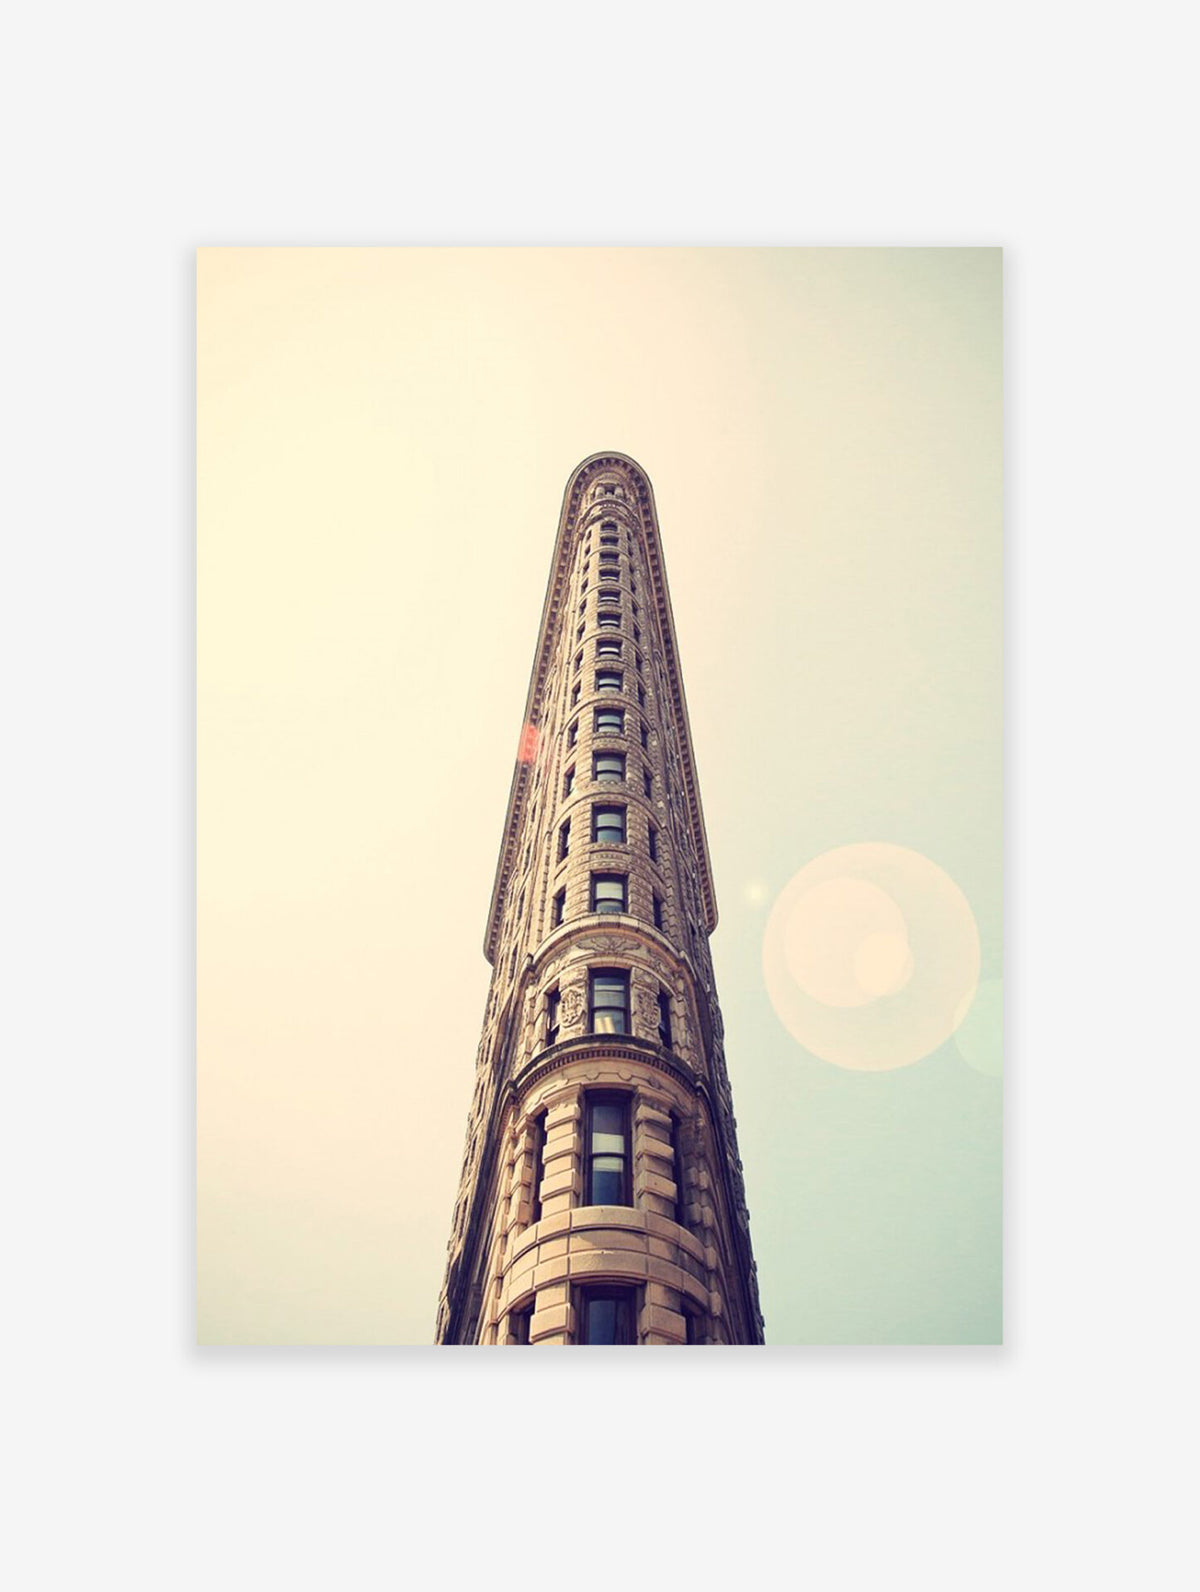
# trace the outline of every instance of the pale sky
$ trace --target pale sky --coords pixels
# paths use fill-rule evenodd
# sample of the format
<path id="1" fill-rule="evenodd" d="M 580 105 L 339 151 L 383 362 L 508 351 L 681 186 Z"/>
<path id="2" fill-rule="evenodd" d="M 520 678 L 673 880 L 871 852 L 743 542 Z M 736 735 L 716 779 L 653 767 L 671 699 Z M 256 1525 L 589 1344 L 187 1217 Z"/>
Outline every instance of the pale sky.
<path id="1" fill-rule="evenodd" d="M 1001 682 L 1001 258 L 999 250 L 500 249 L 208 250 L 198 254 L 198 1332 L 201 1343 L 411 1344 L 431 1342 L 489 975 L 481 944 L 562 493 L 575 465 L 603 448 L 631 454 L 654 484 L 720 915 L 713 943 L 768 1344 L 997 1342 L 1000 1334 Z M 764 934 L 773 908 L 800 870 L 835 847 L 908 847 L 950 877 L 978 926 L 981 985 L 963 1028 L 927 1057 L 885 1072 L 853 1071 L 807 1051 L 776 1013 L 764 977 Z"/>

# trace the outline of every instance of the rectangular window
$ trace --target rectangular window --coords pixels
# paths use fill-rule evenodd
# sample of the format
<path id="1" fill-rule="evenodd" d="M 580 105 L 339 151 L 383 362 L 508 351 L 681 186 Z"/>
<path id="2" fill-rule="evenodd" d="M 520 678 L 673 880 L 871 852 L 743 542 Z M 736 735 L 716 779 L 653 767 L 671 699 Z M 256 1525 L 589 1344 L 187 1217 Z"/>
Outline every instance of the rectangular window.
<path id="1" fill-rule="evenodd" d="M 625 717 L 624 710 L 619 708 L 603 708 L 595 710 L 594 719 L 594 734 L 609 734 L 624 735 Z"/>
<path id="2" fill-rule="evenodd" d="M 622 652 L 622 644 L 620 640 L 609 638 L 601 638 L 596 644 L 596 657 L 620 657 Z"/>
<path id="3" fill-rule="evenodd" d="M 620 691 L 622 687 L 623 676 L 620 671 L 608 670 L 600 670 L 595 673 L 595 688 L 596 692 L 605 691 Z"/>
<path id="4" fill-rule="evenodd" d="M 611 546 L 615 547 L 619 545 L 619 538 L 614 528 L 611 532 L 602 526 L 602 533 L 600 537 L 600 546 L 603 547 Z"/>
<path id="5" fill-rule="evenodd" d="M 654 926 L 661 931 L 664 927 L 664 915 L 662 898 L 655 893 L 653 896 L 653 918 Z"/>
<path id="6" fill-rule="evenodd" d="M 596 781 L 606 782 L 613 781 L 623 781 L 625 777 L 625 758 L 622 753 L 595 753 L 593 760 L 593 776 Z"/>
<path id="7" fill-rule="evenodd" d="M 575 774 L 575 769 L 573 765 L 564 772 L 563 791 L 564 797 L 569 796 L 573 789 Z"/>
<path id="8" fill-rule="evenodd" d="M 560 926 L 565 920 L 565 905 L 566 893 L 565 888 L 559 890 L 553 898 L 552 909 L 553 926 Z"/>
<path id="9" fill-rule="evenodd" d="M 648 797 L 652 797 L 652 774 L 647 768 L 643 773 L 644 794 Z"/>
<path id="10" fill-rule="evenodd" d="M 629 1030 L 629 973 L 620 970 L 600 969 L 590 973 L 590 1031 L 597 1034 L 626 1034 Z"/>
<path id="11" fill-rule="evenodd" d="M 644 707 L 646 699 L 645 690 L 642 684 L 640 682 L 637 687 L 637 697 L 639 705 L 640 706 Z"/>
<path id="12" fill-rule="evenodd" d="M 558 860 L 562 860 L 567 857 L 569 849 L 570 828 L 571 826 L 569 818 L 561 824 L 559 829 Z"/>
<path id="13" fill-rule="evenodd" d="M 672 1175 L 676 1188 L 676 1198 L 674 1214 L 674 1220 L 681 1225 L 685 1225 L 684 1173 L 679 1119 L 673 1113 L 671 1117 L 670 1142 L 672 1149 Z"/>
<path id="14" fill-rule="evenodd" d="M 640 629 L 636 623 L 633 625 L 633 637 L 635 644 L 640 644 L 641 640 L 641 636 Z"/>
<path id="15" fill-rule="evenodd" d="M 658 833 L 655 825 L 649 823 L 648 828 L 648 849 L 650 860 L 658 862 Z"/>
<path id="16" fill-rule="evenodd" d="M 625 1095 L 596 1093 L 586 1095 L 584 1198 L 585 1205 L 627 1205 L 631 1203 L 630 1176 L 630 1128 L 629 1097 Z"/>
<path id="17" fill-rule="evenodd" d="M 593 1288 L 579 1290 L 577 1312 L 580 1344 L 595 1346 L 629 1346 L 636 1344 L 635 1317 L 635 1295 L 633 1289 Z"/>
<path id="18" fill-rule="evenodd" d="M 597 614 L 597 624 L 600 629 L 620 628 L 621 619 L 619 611 L 604 611 Z"/>
<path id="19" fill-rule="evenodd" d="M 582 623 L 577 626 L 576 637 L 577 640 L 582 640 L 584 633 L 585 626 Z"/>
<path id="20" fill-rule="evenodd" d="M 578 705 L 580 699 L 581 689 L 581 684 L 577 682 L 573 687 L 571 694 L 570 703 L 572 708 Z"/>
<path id="21" fill-rule="evenodd" d="M 533 1302 L 530 1303 L 516 1310 L 510 1312 L 509 1317 L 510 1337 L 514 1345 L 530 1345 L 531 1318 L 533 1311 Z"/>
<path id="22" fill-rule="evenodd" d="M 545 1018 L 545 1043 L 548 1047 L 557 1043 L 560 1026 L 560 994 L 556 987 L 547 993 L 546 997 Z"/>
<path id="23" fill-rule="evenodd" d="M 627 908 L 627 879 L 625 875 L 596 873 L 591 876 L 591 911 L 599 913 L 624 913 Z"/>
<path id="24" fill-rule="evenodd" d="M 642 656 L 639 652 L 635 654 L 635 665 L 640 676 L 643 672 L 643 660 Z"/>
<path id="25" fill-rule="evenodd" d="M 624 806 L 607 806 L 595 805 L 592 809 L 592 843 L 613 844 L 624 844 L 626 839 L 626 810 Z"/>
<path id="26" fill-rule="evenodd" d="M 574 672 L 578 673 L 581 667 L 583 659 L 583 652 L 579 651 L 575 657 L 573 666 Z"/>
<path id="27" fill-rule="evenodd" d="M 659 1043 L 666 1049 L 672 1049 L 672 1035 L 670 1013 L 670 997 L 666 991 L 660 989 L 658 996 L 658 1031 Z"/>
<path id="28" fill-rule="evenodd" d="M 649 744 L 649 727 L 643 722 L 640 729 L 640 735 L 642 748 L 648 750 Z"/>
<path id="29" fill-rule="evenodd" d="M 568 729 L 567 743 L 569 747 L 573 747 L 577 744 L 578 734 L 578 720 L 571 723 Z"/>

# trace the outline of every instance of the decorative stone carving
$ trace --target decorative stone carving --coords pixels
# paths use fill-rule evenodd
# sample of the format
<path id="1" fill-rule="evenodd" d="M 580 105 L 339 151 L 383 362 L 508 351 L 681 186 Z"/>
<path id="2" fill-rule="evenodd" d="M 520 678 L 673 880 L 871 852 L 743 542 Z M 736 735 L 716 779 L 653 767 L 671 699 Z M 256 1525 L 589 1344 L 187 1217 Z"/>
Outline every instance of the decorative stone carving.
<path id="1" fill-rule="evenodd" d="M 658 1040 L 658 1008 L 656 994 L 641 985 L 636 985 L 632 991 L 633 1017 L 633 1030 L 636 1037 L 653 1040 Z"/>
<path id="2" fill-rule="evenodd" d="M 561 992 L 560 1027 L 565 1038 L 566 1031 L 580 1029 L 586 1004 L 584 992 L 578 985 L 570 985 Z"/>

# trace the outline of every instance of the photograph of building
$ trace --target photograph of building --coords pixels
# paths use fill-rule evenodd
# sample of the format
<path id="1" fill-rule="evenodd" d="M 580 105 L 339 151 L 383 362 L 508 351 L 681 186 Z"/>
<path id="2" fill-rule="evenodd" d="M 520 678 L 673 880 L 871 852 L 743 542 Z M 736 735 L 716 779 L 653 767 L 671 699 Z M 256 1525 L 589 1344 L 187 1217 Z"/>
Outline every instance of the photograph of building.
<path id="1" fill-rule="evenodd" d="M 708 942 L 717 914 L 676 637 L 651 484 L 633 459 L 604 452 L 583 461 L 566 484 L 485 939 L 492 975 L 438 1329 L 439 1342 L 497 1344 L 749 1344 L 763 1342 L 763 1331 L 721 1018 Z"/>
<path id="2" fill-rule="evenodd" d="M 995 248 L 214 248 L 197 256 L 197 1337 L 205 1345 L 763 1347 L 997 1343 L 1002 1339 L 1002 258 Z"/>

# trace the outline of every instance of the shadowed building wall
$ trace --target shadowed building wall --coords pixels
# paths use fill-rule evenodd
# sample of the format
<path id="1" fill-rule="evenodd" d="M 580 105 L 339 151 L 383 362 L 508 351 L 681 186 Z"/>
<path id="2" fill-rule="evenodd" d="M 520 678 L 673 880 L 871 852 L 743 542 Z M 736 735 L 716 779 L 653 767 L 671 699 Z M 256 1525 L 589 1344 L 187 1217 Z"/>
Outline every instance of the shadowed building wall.
<path id="1" fill-rule="evenodd" d="M 442 1344 L 751 1344 L 764 1338 L 708 938 L 716 924 L 716 906 L 652 491 L 643 470 L 621 454 L 597 454 L 580 465 L 568 482 L 547 591 L 487 928 L 484 951 L 493 967 L 437 1332 Z"/>

